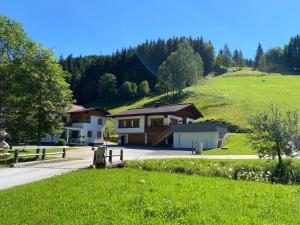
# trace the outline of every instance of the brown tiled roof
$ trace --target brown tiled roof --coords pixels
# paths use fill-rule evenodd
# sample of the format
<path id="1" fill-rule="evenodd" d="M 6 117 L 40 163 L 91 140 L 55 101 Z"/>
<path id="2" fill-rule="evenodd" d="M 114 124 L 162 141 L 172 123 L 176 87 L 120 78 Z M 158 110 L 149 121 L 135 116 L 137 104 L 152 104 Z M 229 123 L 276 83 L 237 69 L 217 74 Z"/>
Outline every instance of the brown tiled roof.
<path id="1" fill-rule="evenodd" d="M 182 110 L 190 108 L 192 110 L 193 110 L 196 115 L 197 118 L 202 117 L 202 115 L 199 111 L 193 104 L 189 103 L 185 104 L 167 105 L 166 105 L 155 107 L 147 107 L 139 108 L 129 109 L 126 111 L 110 115 L 110 117 L 123 117 L 127 116 L 144 115 L 154 115 L 169 114 L 173 114 Z"/>
<path id="2" fill-rule="evenodd" d="M 104 109 L 103 109 L 99 107 L 89 108 L 85 108 L 84 106 L 78 105 L 73 105 L 72 108 L 71 107 L 68 111 L 68 113 L 87 112 L 85 111 L 97 110 L 102 111 L 107 115 L 111 114 L 110 113 Z"/>

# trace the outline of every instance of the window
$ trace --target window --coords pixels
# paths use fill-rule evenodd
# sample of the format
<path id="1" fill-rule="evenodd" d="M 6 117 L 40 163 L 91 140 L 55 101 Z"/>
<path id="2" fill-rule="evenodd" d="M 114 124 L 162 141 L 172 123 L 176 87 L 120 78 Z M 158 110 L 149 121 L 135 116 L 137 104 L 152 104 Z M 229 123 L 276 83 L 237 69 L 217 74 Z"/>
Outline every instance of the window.
<path id="1" fill-rule="evenodd" d="M 102 118 L 99 118 L 98 121 L 98 125 L 102 125 L 103 123 L 103 122 Z"/>
<path id="2" fill-rule="evenodd" d="M 125 127 L 132 127 L 132 120 L 125 120 L 125 124 L 126 122 Z"/>
<path id="3" fill-rule="evenodd" d="M 140 120 L 138 119 L 133 119 L 133 127 L 135 128 L 139 128 L 140 127 L 139 124 Z"/>
<path id="4" fill-rule="evenodd" d="M 138 128 L 140 127 L 139 122 L 140 124 L 140 119 L 126 119 L 122 120 L 119 120 L 118 123 L 118 127 L 121 128 Z"/>
<path id="5" fill-rule="evenodd" d="M 100 139 L 102 138 L 102 133 L 103 132 L 99 131 L 97 133 L 97 138 Z"/>
<path id="6" fill-rule="evenodd" d="M 153 127 L 157 127 L 164 126 L 164 119 L 162 118 L 151 118 L 150 120 L 152 128 Z"/>
<path id="7" fill-rule="evenodd" d="M 90 130 L 88 130 L 87 135 L 88 138 L 91 138 L 92 136 L 92 131 Z"/>
<path id="8" fill-rule="evenodd" d="M 118 120 L 119 126 L 117 127 L 121 128 L 125 128 L 125 120 Z"/>

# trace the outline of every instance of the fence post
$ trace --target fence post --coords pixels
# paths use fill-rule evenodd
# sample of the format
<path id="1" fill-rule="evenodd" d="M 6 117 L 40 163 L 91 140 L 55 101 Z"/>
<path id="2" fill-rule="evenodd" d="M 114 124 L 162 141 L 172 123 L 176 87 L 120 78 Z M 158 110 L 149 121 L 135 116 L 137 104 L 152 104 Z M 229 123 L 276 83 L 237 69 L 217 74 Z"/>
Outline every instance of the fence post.
<path id="1" fill-rule="evenodd" d="M 36 155 L 35 160 L 38 160 L 40 155 L 40 149 L 38 147 L 36 150 Z"/>
<path id="2" fill-rule="evenodd" d="M 63 148 L 63 151 L 62 158 L 66 158 L 66 148 Z"/>
<path id="3" fill-rule="evenodd" d="M 43 148 L 42 151 L 42 160 L 45 160 L 46 158 L 46 148 Z"/>
<path id="4" fill-rule="evenodd" d="M 96 163 L 96 152 L 94 147 L 92 147 L 93 155 L 93 165 L 97 164 Z"/>
<path id="5" fill-rule="evenodd" d="M 19 149 L 15 149 L 14 156 L 14 163 L 18 163 L 19 161 Z"/>
<path id="6" fill-rule="evenodd" d="M 109 150 L 109 163 L 113 164 L 112 163 L 112 150 Z"/>
<path id="7" fill-rule="evenodd" d="M 120 152 L 120 161 L 123 161 L 123 149 L 121 149 Z"/>

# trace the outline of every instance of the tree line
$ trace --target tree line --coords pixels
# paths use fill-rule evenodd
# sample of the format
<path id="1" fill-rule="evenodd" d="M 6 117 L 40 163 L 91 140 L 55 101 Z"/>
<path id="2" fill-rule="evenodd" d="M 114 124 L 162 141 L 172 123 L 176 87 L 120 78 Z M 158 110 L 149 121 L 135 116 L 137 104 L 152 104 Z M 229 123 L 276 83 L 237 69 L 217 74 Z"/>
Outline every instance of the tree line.
<path id="1" fill-rule="evenodd" d="M 264 72 L 268 72 L 291 73 L 298 73 L 300 70 L 300 36 L 296 35 L 295 37 L 291 37 L 290 41 L 282 48 L 280 47 L 269 48 L 265 53 L 261 44 L 258 45 L 256 52 L 254 64 L 254 68 Z"/>
<path id="2" fill-rule="evenodd" d="M 147 95 L 152 91 L 171 93 L 175 92 L 179 93 L 182 88 L 173 84 L 167 79 L 162 79 L 166 73 L 163 73 L 163 69 L 167 67 L 170 73 L 171 67 L 166 64 L 166 60 L 178 50 L 180 45 L 186 41 L 194 52 L 201 58 L 201 63 L 198 64 L 201 75 L 205 76 L 211 73 L 215 75 L 225 73 L 229 67 L 235 67 L 242 68 L 246 66 L 261 71 L 266 72 L 295 73 L 300 71 L 300 39 L 298 35 L 291 38 L 288 44 L 282 48 L 278 47 L 269 49 L 265 52 L 259 42 L 254 60 L 245 58 L 241 50 L 237 49 L 231 51 L 227 43 L 215 56 L 214 46 L 210 41 L 206 41 L 202 38 L 180 37 L 174 37 L 166 40 L 160 39 L 143 43 L 134 48 L 123 49 L 110 55 L 98 55 L 73 57 L 71 54 L 66 58 L 61 57 L 59 61 L 64 70 L 68 72 L 67 80 L 78 103 L 85 103 L 99 98 L 105 101 L 111 100 L 115 98 L 129 98 Z M 114 75 L 115 79 L 112 89 L 113 94 L 108 97 L 104 94 L 108 91 L 100 83 L 106 80 L 100 77 L 108 73 Z M 149 92 L 145 94 L 138 93 L 138 84 L 147 82 Z M 178 82 L 184 86 L 191 85 L 190 81 L 184 80 L 184 82 Z M 181 73 L 177 78 L 186 76 Z M 177 68 L 177 64 L 173 64 L 173 68 Z"/>
<path id="3" fill-rule="evenodd" d="M 71 55 L 65 58 L 61 57 L 59 61 L 62 66 L 69 74 L 66 81 L 70 84 L 74 96 L 78 103 L 85 103 L 94 99 L 102 96 L 101 91 L 99 88 L 99 81 L 102 76 L 107 73 L 115 75 L 116 79 L 116 89 L 120 92 L 122 86 L 129 86 L 127 82 L 135 83 L 137 85 L 144 81 L 148 81 L 149 87 L 154 92 L 158 86 L 158 78 L 159 68 L 169 55 L 178 50 L 179 44 L 186 40 L 188 41 L 192 49 L 200 56 L 203 63 L 203 74 L 206 75 L 213 71 L 214 61 L 215 57 L 214 52 L 214 47 L 210 41 L 206 41 L 202 38 L 193 39 L 189 37 L 174 37 L 166 40 L 160 39 L 153 41 L 147 41 L 134 48 L 123 49 L 114 53 L 111 55 L 99 55 L 74 57 Z M 129 96 L 119 94 L 118 97 L 122 96 L 126 98 Z M 134 86 L 132 90 L 136 90 Z"/>

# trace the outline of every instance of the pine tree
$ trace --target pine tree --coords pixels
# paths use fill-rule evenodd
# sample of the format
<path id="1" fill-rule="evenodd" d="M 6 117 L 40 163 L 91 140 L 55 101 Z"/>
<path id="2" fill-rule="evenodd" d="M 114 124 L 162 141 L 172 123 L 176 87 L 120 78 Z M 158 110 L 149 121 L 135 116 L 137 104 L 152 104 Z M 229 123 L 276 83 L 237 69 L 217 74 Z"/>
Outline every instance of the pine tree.
<path id="1" fill-rule="evenodd" d="M 232 59 L 236 67 L 237 65 L 238 67 L 239 57 L 239 52 L 236 48 L 233 53 Z"/>
<path id="2" fill-rule="evenodd" d="M 262 47 L 260 43 L 259 43 L 257 48 L 255 57 L 254 66 L 257 70 L 259 66 L 259 64 L 260 58 L 263 53 L 264 53 Z"/>
<path id="3" fill-rule="evenodd" d="M 244 67 L 245 66 L 245 62 L 242 51 L 240 49 L 238 53 L 238 57 L 237 66 L 240 67 Z"/>
<path id="4" fill-rule="evenodd" d="M 232 58 L 232 55 L 230 50 L 227 44 L 225 44 L 223 50 L 224 60 L 224 64 L 226 69 L 230 66 Z"/>

